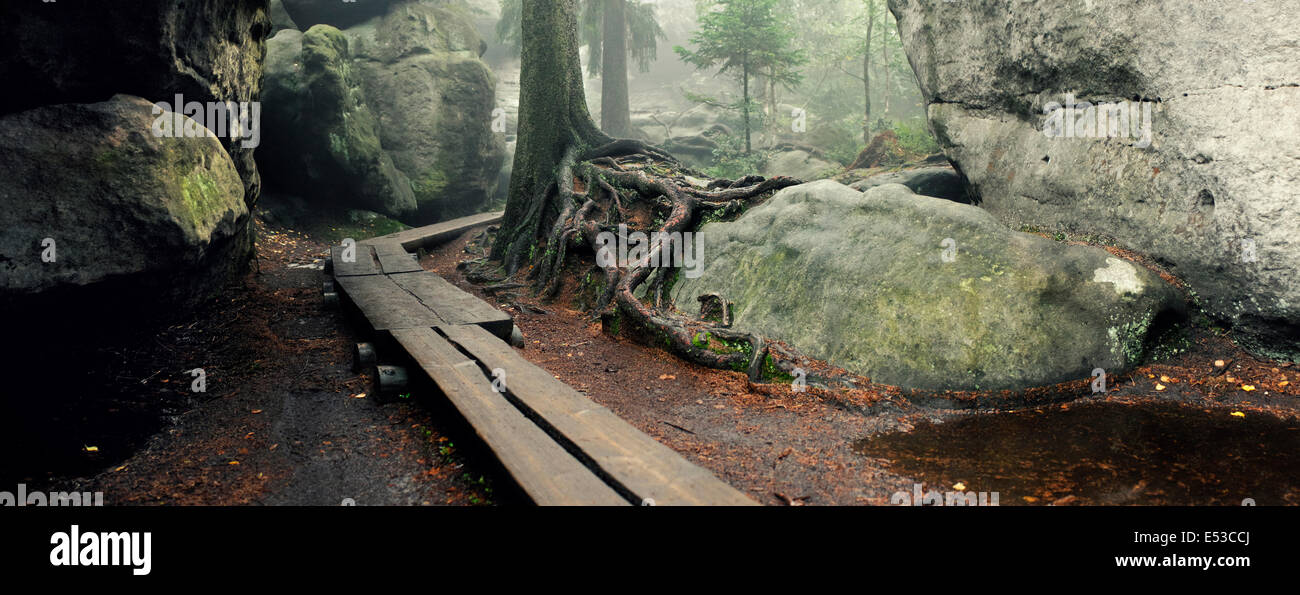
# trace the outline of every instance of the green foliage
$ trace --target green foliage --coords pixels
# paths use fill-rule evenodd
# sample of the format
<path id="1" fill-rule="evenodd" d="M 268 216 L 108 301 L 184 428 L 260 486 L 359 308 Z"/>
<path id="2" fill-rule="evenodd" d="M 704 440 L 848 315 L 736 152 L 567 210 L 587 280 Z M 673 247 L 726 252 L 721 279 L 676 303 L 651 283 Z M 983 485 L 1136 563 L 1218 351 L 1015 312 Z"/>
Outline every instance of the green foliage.
<path id="1" fill-rule="evenodd" d="M 779 85 L 791 90 L 804 79 L 798 68 L 808 61 L 800 50 L 793 48 L 794 33 L 780 8 L 781 0 L 714 0 L 711 9 L 702 13 L 699 19 L 699 28 L 690 39 L 694 51 L 677 45 L 674 50 L 683 60 L 701 70 L 717 68 L 717 74 L 728 74 L 738 79 L 742 87 L 742 97 L 737 106 L 745 114 L 743 123 L 747 153 L 753 127 L 750 116 L 754 110 L 750 96 L 751 79 L 760 75 Z"/>
<path id="2" fill-rule="evenodd" d="M 711 176 L 730 179 L 736 179 L 755 172 L 759 170 L 768 157 L 768 152 L 762 150 L 746 152 L 744 138 L 734 135 L 720 135 L 712 139 L 719 145 L 713 152 L 715 163 L 712 167 L 705 168 L 705 172 Z"/>
<path id="3" fill-rule="evenodd" d="M 917 119 L 896 122 L 893 128 L 898 138 L 900 146 L 910 154 L 925 155 L 937 153 L 941 150 L 938 144 L 930 133 L 924 121 Z"/>

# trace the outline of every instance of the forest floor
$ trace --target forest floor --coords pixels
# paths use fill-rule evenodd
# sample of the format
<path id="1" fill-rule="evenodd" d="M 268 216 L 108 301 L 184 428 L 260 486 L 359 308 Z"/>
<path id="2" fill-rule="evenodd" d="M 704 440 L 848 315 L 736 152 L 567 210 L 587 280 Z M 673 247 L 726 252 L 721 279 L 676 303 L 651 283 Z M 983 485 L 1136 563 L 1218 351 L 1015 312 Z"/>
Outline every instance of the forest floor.
<path id="1" fill-rule="evenodd" d="M 930 490 L 997 493 L 999 505 L 1090 504 L 1241 504 L 1246 497 L 1264 504 L 1300 504 L 1300 366 L 1251 356 L 1209 326 L 1191 326 L 1175 353 L 1110 381 L 1105 393 L 1093 394 L 1089 379 L 1023 392 L 916 393 L 878 384 L 854 391 L 813 388 L 797 393 L 788 385 L 750 385 L 744 373 L 704 368 L 629 338 L 613 335 L 581 308 L 570 282 L 554 302 L 540 303 L 525 290 L 516 295 L 488 294 L 464 279 L 455 264 L 481 253 L 476 229 L 422 257 L 422 265 L 512 314 L 525 337 L 524 356 L 650 435 L 749 494 L 756 501 L 768 505 L 889 504 L 896 494 Z M 586 270 L 571 268 L 567 278 L 580 279 Z"/>
<path id="2" fill-rule="evenodd" d="M 523 355 L 648 434 L 766 505 L 884 504 L 930 490 L 991 493 L 1000 505 L 1161 504 L 1300 504 L 1300 366 L 1253 357 L 1209 325 L 1193 324 L 1175 352 L 1108 382 L 1106 393 L 1093 395 L 1088 379 L 1017 393 L 933 393 L 872 384 L 854 391 L 750 384 L 743 373 L 705 368 L 606 329 L 583 310 L 571 282 L 555 301 L 540 303 L 525 290 L 513 296 L 486 293 L 462 277 L 456 263 L 477 253 L 476 229 L 422 257 L 422 265 L 512 314 L 525 337 Z M 320 258 L 339 234 L 356 237 L 391 230 L 332 227 L 322 221 L 297 226 L 308 234 L 257 220 L 260 266 L 191 314 L 110 342 L 67 347 L 66 358 L 78 362 L 52 395 L 22 401 L 0 418 L 0 486 L 26 483 L 29 490 L 102 490 L 107 504 L 281 504 L 326 505 L 514 504 L 524 501 L 445 402 L 422 394 L 393 404 L 376 402 L 367 377 L 350 369 L 358 325 L 322 303 Z M 194 394 L 189 369 L 204 368 L 207 392 Z M 576 267 L 566 273 L 575 280 L 585 272 Z"/>
<path id="3" fill-rule="evenodd" d="M 472 432 L 440 420 L 439 411 L 410 401 L 380 404 L 370 393 L 370 378 L 351 369 L 356 325 L 348 323 L 338 309 L 324 306 L 322 258 L 329 243 L 293 230 L 269 226 L 259 218 L 255 223 L 258 241 L 257 269 L 224 289 L 191 314 L 107 343 L 69 347 L 67 358 L 89 363 L 84 381 L 67 383 L 67 394 L 43 395 L 31 409 L 4 416 L 3 435 L 14 442 L 0 466 L 1 485 L 27 484 L 27 490 L 103 491 L 105 504 L 232 505 L 384 505 L 465 505 L 493 503 L 518 497 L 509 485 L 500 495 L 494 489 L 492 460 L 457 444 L 474 442 Z M 204 368 L 206 392 L 193 392 L 193 368 Z M 347 230 L 347 234 L 377 235 L 391 230 Z M 329 235 L 326 223 L 315 225 L 318 235 Z"/>

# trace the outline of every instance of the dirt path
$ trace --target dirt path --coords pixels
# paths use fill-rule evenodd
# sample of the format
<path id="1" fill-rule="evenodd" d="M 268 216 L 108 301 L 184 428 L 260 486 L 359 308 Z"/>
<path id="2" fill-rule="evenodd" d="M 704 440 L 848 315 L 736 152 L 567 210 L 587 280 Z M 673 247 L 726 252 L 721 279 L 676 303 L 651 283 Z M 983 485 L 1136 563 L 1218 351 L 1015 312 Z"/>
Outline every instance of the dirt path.
<path id="1" fill-rule="evenodd" d="M 1253 357 L 1212 331 L 1199 328 L 1188 337 L 1182 352 L 1109 381 L 1106 394 L 1094 395 L 1088 380 L 1016 393 L 911 393 L 877 384 L 851 394 L 813 389 L 799 394 L 784 385 L 749 386 L 743 373 L 705 369 L 653 348 L 602 331 L 600 323 L 574 309 L 571 290 L 554 303 L 539 303 L 522 292 L 516 296 L 487 294 L 465 280 L 455 266 L 472 251 L 477 229 L 423 257 L 422 265 L 511 313 L 525 336 L 523 355 L 650 435 L 767 505 L 888 504 L 899 492 L 911 493 L 918 482 L 929 489 L 1002 490 L 1001 504 L 1202 504 L 1231 501 L 1234 487 L 1249 489 L 1261 474 L 1277 479 L 1276 471 L 1297 468 L 1300 400 L 1295 366 Z M 967 424 L 962 434 L 928 433 L 938 445 L 932 452 L 918 449 L 914 440 L 862 448 L 870 437 L 907 437 L 918 427 L 938 427 L 965 419 L 1004 418 L 987 410 L 992 403 L 1004 411 L 1060 412 L 1090 402 L 1135 406 L 1125 418 L 1103 414 L 1068 417 L 1063 423 L 1095 427 L 1084 434 L 1066 434 L 1050 417 L 1046 423 Z M 1172 417 L 1158 407 L 1170 403 L 1184 404 L 1171 425 L 1161 426 L 1172 438 L 1151 435 L 1114 419 L 1161 420 Z M 1300 504 L 1300 478 L 1270 483 L 1268 494 L 1278 503 Z M 1248 440 L 1248 452 L 1226 467 L 1197 453 L 1232 453 Z M 1127 458 L 1101 461 L 1092 440 L 1124 448 Z M 1221 420 L 1263 425 L 1259 432 L 1222 433 Z M 1063 468 L 1039 464 L 1046 455 L 1065 460 Z M 1051 432 L 1077 436 L 1077 443 L 1063 445 Z M 1059 449 L 1023 446 L 1053 444 Z"/>
<path id="2" fill-rule="evenodd" d="M 103 492 L 106 504 L 341 505 L 346 498 L 358 505 L 480 504 L 495 501 L 491 464 L 477 465 L 455 445 L 465 430 L 436 422 L 429 410 L 413 402 L 379 404 L 369 393 L 369 379 L 350 370 L 353 329 L 337 310 L 323 306 L 321 258 L 327 245 L 291 230 L 270 228 L 258 220 L 259 270 L 229 287 L 192 315 L 88 351 L 98 370 L 91 399 L 66 398 L 69 406 L 44 417 L 29 414 L 21 423 L 34 423 L 49 456 L 29 456 L 0 472 L 8 483 L 26 482 L 30 489 L 62 485 Z M 194 393 L 189 369 L 204 368 L 207 392 Z M 86 423 L 68 424 L 69 417 L 82 417 Z"/>

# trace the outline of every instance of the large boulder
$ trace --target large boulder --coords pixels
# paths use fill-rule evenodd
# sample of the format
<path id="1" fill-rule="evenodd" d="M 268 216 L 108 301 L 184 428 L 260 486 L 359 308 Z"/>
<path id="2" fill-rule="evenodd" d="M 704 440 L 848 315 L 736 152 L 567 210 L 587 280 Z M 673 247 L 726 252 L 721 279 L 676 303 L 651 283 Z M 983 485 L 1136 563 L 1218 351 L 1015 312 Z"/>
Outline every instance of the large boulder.
<path id="1" fill-rule="evenodd" d="M 843 169 L 842 165 L 824 159 L 805 149 L 791 148 L 775 152 L 768 157 L 761 169 L 761 174 L 767 177 L 786 176 L 801 180 L 813 180 L 830 177 L 834 175 Z"/>
<path id="2" fill-rule="evenodd" d="M 874 187 L 886 184 L 902 184 L 917 194 L 946 199 L 968 204 L 973 202 L 967 191 L 965 178 L 950 165 L 930 165 L 932 166 L 911 167 L 874 173 L 847 184 L 852 188 L 859 191 L 865 191 Z M 853 170 L 856 172 L 868 170 Z"/>
<path id="3" fill-rule="evenodd" d="M 399 217 L 412 216 L 417 206 L 410 179 L 394 166 L 391 156 L 380 147 L 379 120 L 367 103 L 349 51 L 347 37 L 330 25 L 315 25 L 304 34 L 294 30 L 281 30 L 268 44 L 264 151 L 261 156 L 268 186 L 309 196 L 318 202 L 360 207 Z"/>
<path id="4" fill-rule="evenodd" d="M 0 117 L 0 205 L 0 294 L 5 318 L 42 319 L 48 324 L 89 311 L 111 308 L 110 316 L 125 314 L 133 304 L 148 311 L 160 305 L 191 301 L 216 287 L 237 264 L 231 256 L 248 221 L 243 185 L 235 165 L 216 137 L 191 119 L 168 113 L 155 114 L 153 104 L 142 98 L 120 95 L 101 103 L 46 106 Z M 157 135 L 159 118 L 171 119 L 201 133 L 194 137 Z"/>
<path id="5" fill-rule="evenodd" d="M 282 0 L 285 11 L 299 27 L 305 30 L 317 24 L 326 24 L 340 28 L 348 27 L 385 14 L 390 4 L 397 3 L 393 0 Z"/>
<path id="6" fill-rule="evenodd" d="M 708 224 L 701 229 L 704 251 L 702 275 L 682 275 L 672 289 L 676 305 L 689 313 L 698 313 L 697 296 L 715 292 L 734 302 L 734 326 L 787 342 L 804 353 L 884 383 L 922 389 L 1015 389 L 1089 377 L 1096 367 L 1115 374 L 1138 363 L 1156 332 L 1180 317 L 1183 303 L 1178 293 L 1150 271 L 1096 248 L 1063 244 L 1035 235 L 1011 231 L 980 208 L 916 194 L 899 184 L 882 185 L 862 193 L 833 181 L 825 180 L 787 188 L 734 221 Z"/>
<path id="7" fill-rule="evenodd" d="M 1300 16 L 1290 0 L 1259 0 L 1247 3 L 1098 0 L 948 2 L 889 0 L 909 58 L 927 102 L 930 123 L 946 154 L 966 176 L 987 209 L 1012 226 L 1025 224 L 1112 236 L 1128 247 L 1155 256 L 1189 284 L 1208 313 L 1231 324 L 1241 342 L 1263 354 L 1300 359 L 1300 236 L 1300 116 Z M 1106 106 L 1107 125 L 1096 127 L 1099 110 L 1084 103 L 1128 107 L 1128 130 L 1110 124 L 1121 114 Z M 1079 112 L 1056 109 L 1072 102 Z"/>
<path id="8" fill-rule="evenodd" d="M 284 192 L 307 194 L 318 200 L 378 211 L 418 225 L 472 213 L 482 208 L 494 193 L 504 156 L 503 138 L 492 130 L 495 80 L 479 56 L 482 44 L 463 6 L 395 2 L 384 15 L 342 31 L 328 25 L 316 25 L 303 34 L 283 30 L 270 41 L 267 62 L 267 148 L 264 154 L 268 182 Z"/>
<path id="9" fill-rule="evenodd" d="M 271 29 L 267 0 L 116 0 L 112 2 L 0 2 L 0 78 L 12 92 L 0 94 L 0 115 L 52 104 L 102 102 L 120 93 L 142 97 L 155 102 L 172 102 L 178 93 L 188 102 L 252 102 L 260 99 L 264 42 Z M 245 203 L 254 206 L 261 187 L 251 145 L 223 136 L 222 143 L 242 178 Z"/>

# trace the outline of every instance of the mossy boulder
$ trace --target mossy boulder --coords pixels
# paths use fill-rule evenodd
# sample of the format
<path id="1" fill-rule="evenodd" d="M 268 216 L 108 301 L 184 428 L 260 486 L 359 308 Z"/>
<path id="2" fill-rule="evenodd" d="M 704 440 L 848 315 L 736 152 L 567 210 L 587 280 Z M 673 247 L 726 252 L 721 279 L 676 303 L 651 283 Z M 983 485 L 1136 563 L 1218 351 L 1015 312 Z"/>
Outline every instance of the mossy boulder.
<path id="1" fill-rule="evenodd" d="M 378 119 L 370 108 L 353 65 L 346 36 L 330 25 L 316 25 L 303 34 L 289 29 L 279 32 L 268 44 L 264 150 L 261 155 L 268 184 L 286 191 L 311 196 L 314 202 L 366 208 L 397 217 L 409 216 L 415 212 L 416 202 L 410 179 L 393 165 L 392 158 L 381 148 Z"/>
<path id="2" fill-rule="evenodd" d="M 0 117 L 0 203 L 0 229 L 0 301 L 6 304 L 5 312 L 31 318 L 32 308 L 12 306 L 21 301 L 32 307 L 56 303 L 43 297 L 56 294 L 68 298 L 77 311 L 93 309 L 102 299 L 82 299 L 104 286 L 114 286 L 111 304 L 120 312 L 128 306 L 186 302 L 218 288 L 239 265 L 231 256 L 241 249 L 249 212 L 244 201 L 244 187 L 234 163 L 215 136 L 179 137 L 155 135 L 154 105 L 142 98 L 120 95 L 102 103 L 51 105 Z M 185 124 L 206 132 L 204 127 L 182 116 Z M 55 314 L 59 317 L 78 314 L 72 308 Z"/>
<path id="3" fill-rule="evenodd" d="M 53 104 L 102 102 L 120 93 L 171 103 L 177 93 L 187 102 L 248 102 L 260 100 L 265 42 L 273 28 L 266 0 L 121 0 L 110 2 L 0 2 L 0 78 L 12 92 L 0 94 L 0 115 Z M 247 206 L 255 205 L 261 187 L 253 147 L 226 137 L 220 140 L 241 175 Z"/>
<path id="4" fill-rule="evenodd" d="M 326 25 L 316 25 L 303 34 L 285 30 L 268 42 L 265 170 L 269 183 L 284 192 L 311 195 L 317 200 L 377 211 L 417 225 L 477 212 L 493 195 L 504 156 L 502 137 L 491 130 L 496 80 L 479 57 L 481 43 L 471 21 L 460 6 L 398 3 L 382 16 L 342 31 Z"/>
<path id="5" fill-rule="evenodd" d="M 682 275 L 671 292 L 678 307 L 690 313 L 698 312 L 697 296 L 717 292 L 734 302 L 734 326 L 785 341 L 807 354 L 884 383 L 922 389 L 1017 389 L 1088 377 L 1098 367 L 1112 375 L 1129 369 L 1139 361 L 1158 330 L 1183 316 L 1184 302 L 1177 291 L 1148 270 L 1096 248 L 1060 243 L 1035 235 L 1011 231 L 980 208 L 916 194 L 900 184 L 881 185 L 862 193 L 831 180 L 786 188 L 732 222 L 718 222 L 703 226 L 704 267 L 698 279 Z"/>

